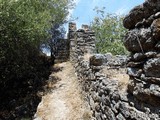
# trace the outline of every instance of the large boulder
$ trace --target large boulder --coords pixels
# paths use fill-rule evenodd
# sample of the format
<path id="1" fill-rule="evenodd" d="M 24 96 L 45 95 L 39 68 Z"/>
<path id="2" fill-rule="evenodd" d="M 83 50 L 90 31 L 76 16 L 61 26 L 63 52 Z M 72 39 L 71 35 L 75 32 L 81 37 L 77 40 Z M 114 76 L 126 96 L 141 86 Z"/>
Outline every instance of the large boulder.
<path id="1" fill-rule="evenodd" d="M 124 18 L 123 23 L 124 27 L 128 29 L 133 29 L 135 27 L 136 23 L 142 20 L 143 20 L 144 16 L 143 11 L 143 7 L 144 6 L 140 5 L 138 6 L 137 6 L 131 10 L 129 14 Z"/>
<path id="2" fill-rule="evenodd" d="M 160 1 L 158 0 L 147 0 L 141 5 L 137 6 L 130 11 L 128 15 L 124 18 L 123 24 L 125 28 L 130 29 L 136 28 L 135 27 L 135 25 L 139 22 L 143 21 L 143 19 L 146 19 L 160 10 Z"/>
<path id="3" fill-rule="evenodd" d="M 153 34 L 153 35 L 156 40 L 160 40 L 160 18 L 156 19 L 155 19 L 152 24 L 151 27 Z"/>
<path id="4" fill-rule="evenodd" d="M 117 56 L 112 56 L 112 58 L 111 59 L 107 59 L 106 57 L 106 62 L 107 60 L 106 65 L 113 66 L 125 66 L 126 65 L 127 57 L 128 56 L 123 55 L 115 55 Z"/>
<path id="5" fill-rule="evenodd" d="M 149 59 L 144 66 L 144 71 L 146 76 L 149 77 L 156 77 L 160 78 L 160 58 L 152 58 L 154 59 Z"/>
<path id="6" fill-rule="evenodd" d="M 150 28 L 140 28 L 142 29 L 138 29 L 130 30 L 126 36 L 124 40 L 124 44 L 128 51 L 133 52 L 143 52 L 148 51 L 152 49 L 153 49 L 154 44 L 154 40 L 152 39 L 151 30 Z"/>
<path id="7" fill-rule="evenodd" d="M 103 64 L 105 60 L 105 59 L 104 55 L 100 54 L 96 54 L 90 57 L 90 65 L 96 66 L 100 66 L 103 65 Z"/>

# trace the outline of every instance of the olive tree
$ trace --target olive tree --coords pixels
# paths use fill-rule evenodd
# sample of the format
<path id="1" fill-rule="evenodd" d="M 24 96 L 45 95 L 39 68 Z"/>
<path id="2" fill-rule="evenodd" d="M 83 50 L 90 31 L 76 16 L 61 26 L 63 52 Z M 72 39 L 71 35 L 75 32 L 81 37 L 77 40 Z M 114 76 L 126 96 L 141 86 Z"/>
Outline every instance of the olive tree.
<path id="1" fill-rule="evenodd" d="M 105 16 L 104 10 L 102 10 L 96 9 L 97 13 L 98 13 L 98 17 L 95 17 L 91 24 L 91 28 L 95 31 L 96 37 L 96 45 L 97 51 L 98 53 L 102 53 L 111 52 L 111 53 L 116 55 L 117 54 L 127 54 L 127 51 L 124 46 L 122 40 L 125 34 L 126 30 L 123 26 L 122 22 L 123 18 L 123 16 L 119 16 L 115 14 L 106 14 Z"/>

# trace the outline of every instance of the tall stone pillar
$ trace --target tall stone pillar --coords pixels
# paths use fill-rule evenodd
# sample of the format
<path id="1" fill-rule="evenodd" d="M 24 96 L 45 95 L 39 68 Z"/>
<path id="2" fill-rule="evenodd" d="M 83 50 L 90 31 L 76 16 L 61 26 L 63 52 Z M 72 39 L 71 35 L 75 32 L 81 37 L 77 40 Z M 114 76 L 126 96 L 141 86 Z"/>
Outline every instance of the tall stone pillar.
<path id="1" fill-rule="evenodd" d="M 95 39 L 95 33 L 92 31 L 91 30 L 88 25 L 82 25 L 82 29 L 84 30 L 84 34 L 83 38 L 85 43 L 84 48 L 85 46 L 84 51 L 84 53 L 87 54 L 92 54 L 96 53 L 95 41 L 96 37 Z"/>
<path id="2" fill-rule="evenodd" d="M 71 62 L 74 61 L 75 47 L 76 46 L 75 39 L 75 35 L 77 28 L 76 27 L 76 23 L 70 22 L 69 25 L 69 29 L 68 38 L 70 42 L 70 60 Z"/>
<path id="3" fill-rule="evenodd" d="M 76 24 L 74 23 L 69 23 L 69 34 L 68 38 L 70 42 L 70 60 L 71 62 L 76 63 L 78 59 L 79 56 L 84 57 L 85 54 L 92 54 L 96 52 L 95 45 L 95 34 L 94 32 L 90 30 L 88 25 L 82 25 L 82 28 L 77 30 L 76 29 Z"/>

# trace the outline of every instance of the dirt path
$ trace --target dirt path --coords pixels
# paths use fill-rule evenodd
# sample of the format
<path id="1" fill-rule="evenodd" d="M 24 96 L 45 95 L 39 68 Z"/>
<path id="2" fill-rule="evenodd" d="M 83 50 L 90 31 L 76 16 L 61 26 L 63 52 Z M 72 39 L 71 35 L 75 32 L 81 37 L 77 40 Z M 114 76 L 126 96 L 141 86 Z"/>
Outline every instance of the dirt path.
<path id="1" fill-rule="evenodd" d="M 66 62 L 55 65 L 58 67 L 62 67 L 62 71 L 52 74 L 53 75 L 61 79 L 61 80 L 52 86 L 54 88 L 51 92 L 46 95 L 42 97 L 42 100 L 38 107 L 35 120 L 90 120 L 90 112 L 88 111 L 84 101 L 83 101 L 81 93 L 81 90 L 79 86 L 78 81 L 75 74 L 72 66 L 71 63 L 67 62 Z"/>

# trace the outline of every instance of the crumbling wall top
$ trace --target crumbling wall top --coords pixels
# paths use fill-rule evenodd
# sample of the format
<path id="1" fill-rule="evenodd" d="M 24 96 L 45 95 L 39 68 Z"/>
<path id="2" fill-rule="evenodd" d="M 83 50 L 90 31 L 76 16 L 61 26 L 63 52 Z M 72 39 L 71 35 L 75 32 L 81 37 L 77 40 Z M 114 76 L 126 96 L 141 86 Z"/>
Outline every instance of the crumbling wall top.
<path id="1" fill-rule="evenodd" d="M 152 15 L 156 14 L 159 10 L 160 12 L 160 0 L 146 0 L 144 3 L 133 8 L 129 13 L 124 19 L 123 23 L 125 28 L 129 29 L 133 29 L 136 25 L 139 22 L 144 21 L 142 20 L 146 19 Z M 159 16 L 160 18 L 160 14 L 158 16 L 154 16 L 157 17 Z"/>

